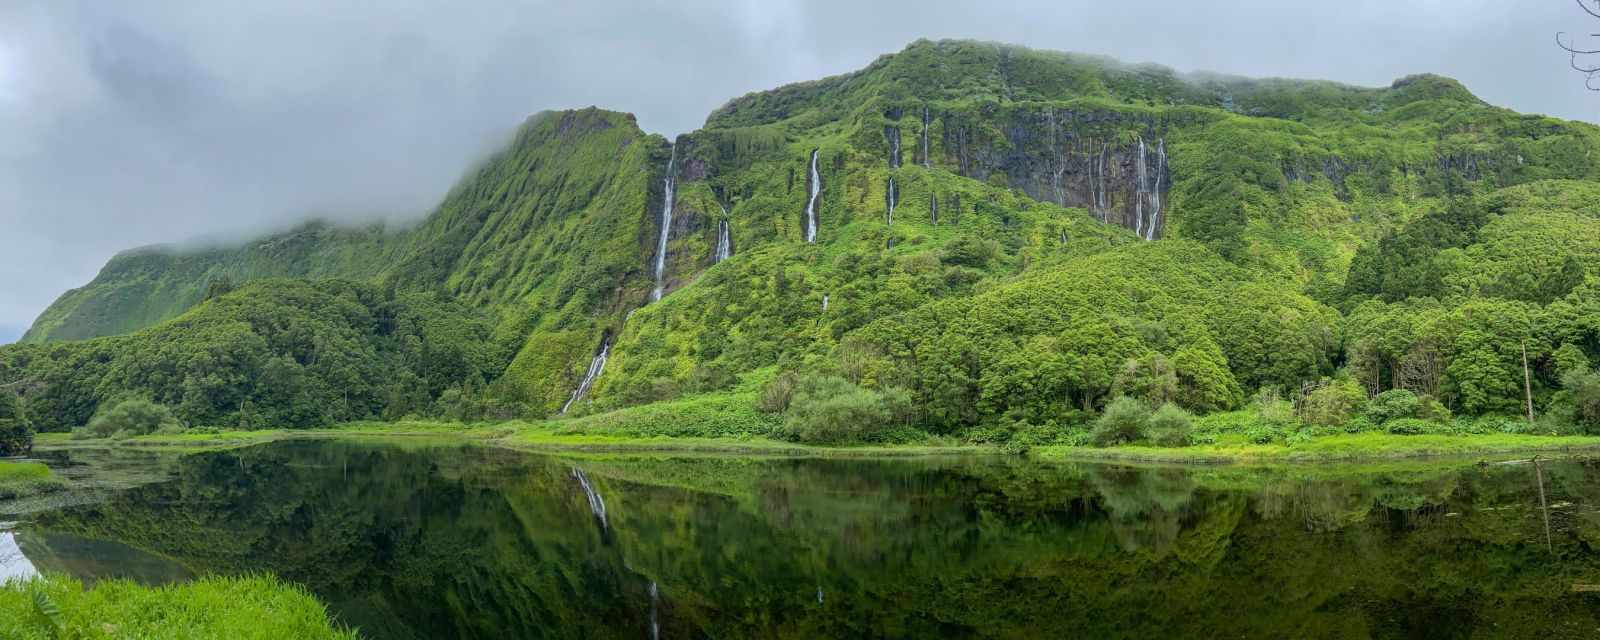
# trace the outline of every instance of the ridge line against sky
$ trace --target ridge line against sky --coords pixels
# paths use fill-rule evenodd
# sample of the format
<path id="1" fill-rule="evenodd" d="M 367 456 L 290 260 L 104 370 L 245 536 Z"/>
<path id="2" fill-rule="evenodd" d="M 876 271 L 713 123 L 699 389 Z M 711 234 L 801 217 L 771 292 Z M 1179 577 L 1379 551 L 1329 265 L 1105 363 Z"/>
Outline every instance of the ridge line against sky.
<path id="1" fill-rule="evenodd" d="M 1124 7 L 1088 0 L 1033 0 L 1008 4 L 894 0 L 874 2 L 767 0 L 700 2 L 479 2 L 463 7 L 431 2 L 387 1 L 379 14 L 363 3 L 293 0 L 249 6 L 167 1 L 19 0 L 0 6 L 0 237 L 0 343 L 12 341 L 63 291 L 84 284 L 119 250 L 204 236 L 239 239 L 316 215 L 336 220 L 413 218 L 426 213 L 473 162 L 504 141 L 511 129 L 537 110 L 593 106 L 635 113 L 645 131 L 670 135 L 697 129 L 711 110 L 742 94 L 855 70 L 920 38 L 970 38 L 1161 64 L 1178 70 L 1327 80 L 1381 87 L 1402 76 L 1429 71 L 1456 78 L 1485 101 L 1514 110 L 1595 121 L 1599 104 L 1553 43 L 1554 34 L 1600 27 L 1569 2 L 1511 3 L 1487 0 L 1357 0 L 1329 5 L 1268 2 L 1146 2 Z"/>

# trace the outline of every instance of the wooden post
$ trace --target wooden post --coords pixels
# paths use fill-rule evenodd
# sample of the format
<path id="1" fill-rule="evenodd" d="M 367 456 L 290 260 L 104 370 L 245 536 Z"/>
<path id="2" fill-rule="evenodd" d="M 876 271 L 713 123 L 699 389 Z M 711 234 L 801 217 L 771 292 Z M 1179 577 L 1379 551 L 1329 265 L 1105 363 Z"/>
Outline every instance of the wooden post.
<path id="1" fill-rule="evenodd" d="M 1522 343 L 1522 362 L 1524 370 L 1526 404 L 1527 412 L 1527 420 L 1531 425 L 1534 421 L 1534 411 L 1531 393 L 1531 376 L 1528 363 L 1526 345 L 1525 339 Z"/>

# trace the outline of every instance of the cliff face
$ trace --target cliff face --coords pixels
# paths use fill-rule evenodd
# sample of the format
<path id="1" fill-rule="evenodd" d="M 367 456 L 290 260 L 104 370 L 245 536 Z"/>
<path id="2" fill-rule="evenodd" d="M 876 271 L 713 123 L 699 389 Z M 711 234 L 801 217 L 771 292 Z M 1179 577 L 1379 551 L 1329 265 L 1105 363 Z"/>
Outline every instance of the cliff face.
<path id="1" fill-rule="evenodd" d="M 306 229 L 227 249 L 145 252 L 117 257 L 91 284 L 63 295 L 28 332 L 28 341 L 78 339 L 132 331 L 174 316 L 203 298 L 209 281 L 273 276 L 354 278 L 405 290 L 440 290 L 497 316 L 496 344 L 516 356 L 495 382 L 498 392 L 548 412 L 564 406 L 601 351 L 611 358 L 589 397 L 602 404 L 638 402 L 726 384 L 733 373 L 825 352 L 853 329 L 940 298 L 1135 241 L 1186 238 L 1316 296 L 1340 289 L 1356 249 L 1454 197 L 1550 179 L 1591 180 L 1600 175 L 1592 154 L 1600 139 L 1593 126 L 1513 113 L 1481 103 L 1456 82 L 1435 76 L 1406 77 L 1383 89 L 1320 82 L 1181 75 L 1162 67 L 965 41 L 918 42 L 855 73 L 745 95 L 710 114 L 704 128 L 670 140 L 640 132 L 632 116 L 590 108 L 531 117 L 507 147 L 461 181 L 426 220 L 406 231 Z M 673 198 L 663 257 L 659 254 L 670 164 Z M 660 257 L 662 301 L 651 303 Z"/>

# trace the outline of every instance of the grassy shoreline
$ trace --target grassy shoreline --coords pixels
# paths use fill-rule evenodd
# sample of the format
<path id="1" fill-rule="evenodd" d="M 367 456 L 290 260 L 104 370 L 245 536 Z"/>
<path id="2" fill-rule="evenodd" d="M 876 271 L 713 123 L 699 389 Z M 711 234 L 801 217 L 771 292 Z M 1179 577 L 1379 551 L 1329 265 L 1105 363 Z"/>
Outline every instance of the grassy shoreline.
<path id="1" fill-rule="evenodd" d="M 0 461 L 0 500 L 6 500 L 31 497 L 55 491 L 65 486 L 46 465 L 36 462 L 20 462 Z"/>
<path id="2" fill-rule="evenodd" d="M 223 450 L 287 439 L 339 438 L 343 439 L 380 438 L 435 439 L 447 443 L 471 443 L 524 451 L 608 453 L 626 452 L 699 453 L 737 455 L 803 457 L 901 457 L 947 455 L 1008 455 L 1002 448 L 992 445 L 956 444 L 941 442 L 879 445 L 825 446 L 788 442 L 762 436 L 686 437 L 608 432 L 575 432 L 563 420 L 532 423 L 470 424 L 434 422 L 353 423 L 312 430 L 270 430 L 140 436 L 118 440 L 72 440 L 64 434 L 40 434 L 35 446 L 40 450 L 119 447 L 171 450 Z M 1032 448 L 1027 455 L 1044 460 L 1172 463 L 1177 464 L 1311 464 L 1440 457 L 1507 456 L 1518 454 L 1600 452 L 1600 437 L 1498 434 L 1476 435 L 1398 435 L 1372 433 L 1323 437 L 1297 444 L 1222 444 L 1167 448 L 1130 445 L 1103 448 L 1052 444 Z"/>
<path id="3" fill-rule="evenodd" d="M 157 587 L 142 586 L 126 580 L 104 580 L 86 589 L 84 583 L 66 576 L 52 575 L 0 582 L 0 637 L 26 639 L 107 637 L 190 638 L 295 638 L 337 640 L 354 640 L 360 637 L 355 630 L 341 628 L 329 618 L 326 607 L 304 588 L 269 576 L 209 577 L 182 584 Z"/>

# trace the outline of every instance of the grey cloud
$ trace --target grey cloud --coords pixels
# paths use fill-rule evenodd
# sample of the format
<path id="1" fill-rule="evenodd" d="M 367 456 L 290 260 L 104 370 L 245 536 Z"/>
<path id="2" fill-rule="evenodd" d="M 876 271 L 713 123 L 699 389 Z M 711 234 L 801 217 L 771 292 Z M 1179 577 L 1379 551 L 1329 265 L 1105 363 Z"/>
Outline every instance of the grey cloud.
<path id="1" fill-rule="evenodd" d="M 400 0 L 381 3 L 290 0 L 250 5 L 176 1 L 15 0 L 0 5 L 0 247 L 0 343 L 12 339 L 60 292 L 87 281 L 111 254 L 133 246 L 203 236 L 240 236 L 315 215 L 351 220 L 415 217 L 431 207 L 458 176 L 529 114 L 545 109 L 594 105 L 637 113 L 643 128 L 668 135 L 695 129 L 710 110 L 745 92 L 853 70 L 920 37 L 978 38 L 1233 74 L 1323 78 L 1371 86 L 1423 70 L 1454 76 L 1491 102 L 1526 111 L 1592 120 L 1596 103 L 1550 41 L 1555 31 L 1592 28 L 1572 6 L 1559 2 L 1353 0 L 1341 3 L 1049 0 L 1016 2 L 720 0 L 682 2 L 617 0 L 447 3 Z"/>

